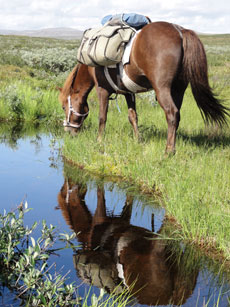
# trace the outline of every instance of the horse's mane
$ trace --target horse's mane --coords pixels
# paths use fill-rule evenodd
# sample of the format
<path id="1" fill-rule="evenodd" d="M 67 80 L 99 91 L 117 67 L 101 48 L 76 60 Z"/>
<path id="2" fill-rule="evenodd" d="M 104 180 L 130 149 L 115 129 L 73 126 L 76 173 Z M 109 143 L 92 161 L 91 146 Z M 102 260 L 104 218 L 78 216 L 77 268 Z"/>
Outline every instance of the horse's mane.
<path id="1" fill-rule="evenodd" d="M 72 85 L 77 73 L 80 64 L 77 64 L 73 69 L 69 75 L 68 76 L 61 91 L 61 94 L 63 98 L 67 98 L 67 96 L 69 96 L 71 91 Z"/>

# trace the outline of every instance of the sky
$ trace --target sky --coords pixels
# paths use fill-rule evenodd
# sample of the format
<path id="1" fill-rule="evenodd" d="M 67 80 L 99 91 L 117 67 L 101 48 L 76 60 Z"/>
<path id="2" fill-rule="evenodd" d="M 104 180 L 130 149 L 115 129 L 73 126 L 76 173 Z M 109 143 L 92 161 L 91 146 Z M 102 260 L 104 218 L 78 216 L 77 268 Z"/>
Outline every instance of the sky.
<path id="1" fill-rule="evenodd" d="M 35 30 L 47 28 L 65 27 L 69 27 L 82 30 L 92 27 L 98 27 L 103 16 L 110 14 L 125 13 L 136 13 L 145 15 L 151 18 L 152 21 L 166 21 L 178 24 L 184 27 L 203 33 L 230 33 L 230 0 L 0 0 L 0 29 L 13 30 Z"/>

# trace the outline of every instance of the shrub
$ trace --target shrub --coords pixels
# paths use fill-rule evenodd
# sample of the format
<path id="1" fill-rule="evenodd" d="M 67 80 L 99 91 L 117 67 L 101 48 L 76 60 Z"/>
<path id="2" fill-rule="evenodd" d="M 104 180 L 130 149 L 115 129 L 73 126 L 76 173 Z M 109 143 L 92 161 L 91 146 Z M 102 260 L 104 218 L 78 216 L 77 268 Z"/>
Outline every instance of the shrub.
<path id="1" fill-rule="evenodd" d="M 36 241 L 31 235 L 36 228 L 38 223 L 34 223 L 31 228 L 25 227 L 23 223 L 24 214 L 29 211 L 26 204 L 18 207 L 16 211 L 8 213 L 0 214 L 0 266 L 1 264 L 0 280 L 24 302 L 23 306 L 75 306 L 76 300 L 75 288 L 73 283 L 69 284 L 66 283 L 66 276 L 59 275 L 57 272 L 51 273 L 52 265 L 47 264 L 50 256 L 54 254 L 53 246 L 56 240 L 64 241 L 67 247 L 72 244 L 75 234 L 70 235 L 66 234 L 57 234 L 53 225 L 48 226 L 44 220 L 42 223 L 41 236 Z"/>
<path id="2" fill-rule="evenodd" d="M 75 66 L 77 61 L 76 58 L 76 50 L 69 50 L 65 48 L 51 48 L 49 49 L 45 48 L 47 49 L 43 49 L 28 51 L 24 50 L 20 51 L 20 54 L 22 59 L 26 64 L 27 65 L 31 67 L 42 68 L 57 74 L 60 72 L 64 72 L 65 71 L 70 70 Z"/>

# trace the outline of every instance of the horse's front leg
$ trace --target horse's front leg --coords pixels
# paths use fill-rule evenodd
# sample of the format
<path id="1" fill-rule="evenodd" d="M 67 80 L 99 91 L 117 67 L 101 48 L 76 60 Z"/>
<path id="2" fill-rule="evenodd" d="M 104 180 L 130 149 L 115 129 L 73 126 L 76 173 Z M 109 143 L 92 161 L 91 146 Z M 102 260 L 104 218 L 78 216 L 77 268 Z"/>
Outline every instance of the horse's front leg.
<path id="1" fill-rule="evenodd" d="M 136 104 L 135 95 L 133 94 L 125 94 L 126 101 L 128 106 L 128 118 L 133 128 L 135 136 L 138 140 L 139 135 L 138 128 L 138 119 L 136 111 Z"/>
<path id="2" fill-rule="evenodd" d="M 97 141 L 98 139 L 99 143 L 102 139 L 103 134 L 105 129 L 107 119 L 108 105 L 109 99 L 109 95 L 108 91 L 100 87 L 98 87 L 97 90 L 99 101 L 99 128 Z"/>

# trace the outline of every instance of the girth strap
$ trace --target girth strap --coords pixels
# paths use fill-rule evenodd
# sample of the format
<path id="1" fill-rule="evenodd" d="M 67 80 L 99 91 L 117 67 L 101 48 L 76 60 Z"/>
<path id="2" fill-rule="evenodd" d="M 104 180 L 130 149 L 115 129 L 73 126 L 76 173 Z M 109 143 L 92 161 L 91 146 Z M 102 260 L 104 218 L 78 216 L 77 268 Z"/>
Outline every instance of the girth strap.
<path id="1" fill-rule="evenodd" d="M 149 90 L 137 84 L 129 78 L 129 77 L 125 71 L 123 64 L 122 63 L 122 62 L 118 64 L 119 72 L 119 73 L 117 76 L 123 84 L 127 89 L 127 91 L 126 91 L 122 89 L 113 81 L 111 77 L 107 66 L 105 67 L 104 68 L 104 73 L 107 80 L 116 93 L 126 94 L 127 93 L 131 93 L 144 92 Z"/>
<path id="2" fill-rule="evenodd" d="M 124 94 L 128 92 L 126 91 L 125 91 L 119 88 L 114 82 L 111 77 L 109 73 L 108 67 L 106 65 L 104 68 L 104 73 L 106 78 L 110 85 L 115 91 L 117 93 L 119 92 L 123 94 L 124 92 Z"/>
<path id="3" fill-rule="evenodd" d="M 137 84 L 132 80 L 129 77 L 125 71 L 124 67 L 122 63 L 122 61 L 119 65 L 119 72 L 121 80 L 126 88 L 131 92 L 133 93 L 142 92 L 148 91 L 148 89 L 141 86 Z"/>

